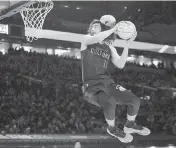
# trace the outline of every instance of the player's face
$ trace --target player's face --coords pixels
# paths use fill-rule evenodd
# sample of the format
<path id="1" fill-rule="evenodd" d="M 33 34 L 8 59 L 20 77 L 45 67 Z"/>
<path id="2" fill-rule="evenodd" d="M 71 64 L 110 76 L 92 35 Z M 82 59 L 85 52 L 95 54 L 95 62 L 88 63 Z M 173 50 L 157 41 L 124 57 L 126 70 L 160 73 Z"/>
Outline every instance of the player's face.
<path id="1" fill-rule="evenodd" d="M 93 35 L 101 32 L 101 25 L 98 23 L 96 23 L 92 25 L 91 29 L 90 34 Z"/>

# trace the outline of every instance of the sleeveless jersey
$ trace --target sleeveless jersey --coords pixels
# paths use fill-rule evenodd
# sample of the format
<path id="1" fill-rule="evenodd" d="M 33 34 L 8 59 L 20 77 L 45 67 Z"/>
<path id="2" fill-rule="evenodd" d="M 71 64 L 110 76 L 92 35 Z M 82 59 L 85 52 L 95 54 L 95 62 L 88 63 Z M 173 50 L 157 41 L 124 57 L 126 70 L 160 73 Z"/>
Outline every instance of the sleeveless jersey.
<path id="1" fill-rule="evenodd" d="M 111 59 L 111 51 L 108 45 L 104 44 L 96 43 L 92 45 L 88 45 L 86 50 L 81 51 L 81 56 L 82 72 L 82 76 L 83 82 L 90 80 L 96 77 L 96 78 L 103 75 L 107 75 L 109 73 L 108 66 Z"/>

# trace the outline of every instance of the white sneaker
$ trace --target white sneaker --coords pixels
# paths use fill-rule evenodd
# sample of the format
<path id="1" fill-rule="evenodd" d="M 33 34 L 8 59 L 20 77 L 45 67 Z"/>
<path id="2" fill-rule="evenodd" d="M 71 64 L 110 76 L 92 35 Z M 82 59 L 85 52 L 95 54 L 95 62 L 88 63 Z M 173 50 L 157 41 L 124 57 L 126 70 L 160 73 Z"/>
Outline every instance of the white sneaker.
<path id="1" fill-rule="evenodd" d="M 107 131 L 108 134 L 114 137 L 119 139 L 121 142 L 125 143 L 129 143 L 133 141 L 133 136 L 131 134 L 127 133 L 125 133 L 121 130 L 116 127 L 114 127 L 108 126 Z"/>
<path id="2" fill-rule="evenodd" d="M 134 122 L 133 121 L 129 121 L 125 124 L 124 128 L 124 132 L 127 133 L 131 134 L 134 133 L 144 136 L 146 136 L 150 134 L 151 133 L 150 129 L 147 128 L 140 125 L 138 125 Z"/>

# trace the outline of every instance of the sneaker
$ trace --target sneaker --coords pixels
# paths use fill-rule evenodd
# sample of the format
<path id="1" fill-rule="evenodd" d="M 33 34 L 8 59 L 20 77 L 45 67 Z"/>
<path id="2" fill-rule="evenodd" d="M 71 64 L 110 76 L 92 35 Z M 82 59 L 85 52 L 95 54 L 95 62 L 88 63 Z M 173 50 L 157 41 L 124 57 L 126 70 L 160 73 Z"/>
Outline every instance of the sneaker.
<path id="1" fill-rule="evenodd" d="M 138 125 L 133 121 L 127 121 L 127 122 L 124 127 L 124 132 L 126 133 L 133 134 L 131 133 L 136 133 L 140 135 L 145 136 L 149 135 L 151 132 L 149 129 L 140 125 Z"/>
<path id="2" fill-rule="evenodd" d="M 128 143 L 132 142 L 133 138 L 133 136 L 132 135 L 127 133 L 128 134 L 125 133 L 121 130 L 116 127 L 114 127 L 108 126 L 107 131 L 108 134 L 114 137 L 119 139 L 120 141 L 124 143 Z"/>

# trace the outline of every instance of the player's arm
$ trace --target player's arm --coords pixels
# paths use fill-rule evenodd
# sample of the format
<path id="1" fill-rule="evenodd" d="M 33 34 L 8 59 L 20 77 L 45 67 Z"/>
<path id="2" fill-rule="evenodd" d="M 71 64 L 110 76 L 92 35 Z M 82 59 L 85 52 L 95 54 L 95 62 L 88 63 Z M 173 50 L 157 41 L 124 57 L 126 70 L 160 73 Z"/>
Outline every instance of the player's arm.
<path id="1" fill-rule="evenodd" d="M 119 56 L 115 48 L 116 47 L 111 46 L 110 49 L 111 47 L 111 53 L 112 59 L 111 57 L 112 62 L 117 68 L 122 69 L 125 65 L 128 55 L 128 48 L 129 50 L 128 46 L 125 46 L 125 47 L 121 56 Z"/>
<path id="2" fill-rule="evenodd" d="M 83 43 L 86 45 L 90 45 L 95 43 L 103 41 L 105 39 L 117 30 L 118 25 L 117 23 L 114 27 L 106 31 L 101 32 L 92 36 L 90 35 L 85 35 L 84 40 L 83 38 Z"/>
<path id="3" fill-rule="evenodd" d="M 111 59 L 113 64 L 118 68 L 122 69 L 125 65 L 128 57 L 128 53 L 130 44 L 134 41 L 137 35 L 137 32 L 135 32 L 133 36 L 130 40 L 127 41 L 122 54 L 123 55 L 119 56 L 116 50 L 113 46 L 109 47 L 111 48 L 111 54 L 112 58 Z"/>

